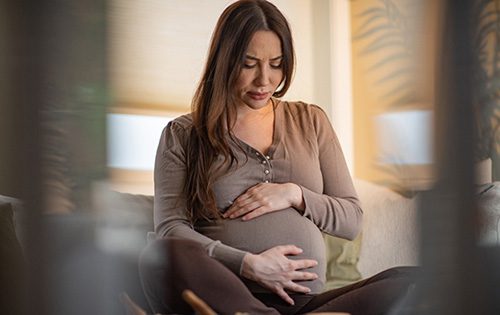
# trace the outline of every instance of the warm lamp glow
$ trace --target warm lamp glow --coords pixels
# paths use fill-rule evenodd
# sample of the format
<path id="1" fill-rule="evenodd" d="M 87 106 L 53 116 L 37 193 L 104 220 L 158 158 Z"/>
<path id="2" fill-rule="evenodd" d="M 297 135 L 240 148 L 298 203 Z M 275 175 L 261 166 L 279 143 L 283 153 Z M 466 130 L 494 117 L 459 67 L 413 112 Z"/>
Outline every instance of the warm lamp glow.
<path id="1" fill-rule="evenodd" d="M 384 164 L 411 165 L 425 165 L 433 163 L 433 118 L 432 111 L 428 110 L 413 110 L 409 111 L 391 112 L 378 115 L 375 119 L 379 149 L 379 163 Z"/>
<path id="2" fill-rule="evenodd" d="M 434 151 L 433 153 L 434 143 L 433 112 L 430 110 L 410 110 L 406 111 L 388 112 L 375 117 L 375 127 L 378 145 L 378 157 L 377 161 L 380 168 L 385 172 L 384 176 L 393 176 L 389 181 L 392 188 L 402 192 L 411 192 L 429 189 L 434 184 Z"/>
<path id="3" fill-rule="evenodd" d="M 168 117 L 153 116 L 110 113 L 107 117 L 108 135 L 108 157 L 107 166 L 113 168 L 131 170 L 152 170 L 154 166 L 154 161 L 159 140 L 162 130 L 172 118 Z"/>

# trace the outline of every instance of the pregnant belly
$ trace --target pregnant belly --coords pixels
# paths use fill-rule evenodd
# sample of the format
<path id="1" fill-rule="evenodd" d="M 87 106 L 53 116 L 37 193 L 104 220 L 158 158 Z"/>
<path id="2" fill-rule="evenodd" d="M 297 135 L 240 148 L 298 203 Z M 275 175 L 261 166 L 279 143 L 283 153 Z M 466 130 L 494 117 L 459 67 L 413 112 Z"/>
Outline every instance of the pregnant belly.
<path id="1" fill-rule="evenodd" d="M 320 293 L 323 288 L 325 277 L 326 264 L 325 257 L 325 249 L 322 235 L 318 228 L 308 219 L 299 214 L 295 209 L 287 209 L 280 211 L 269 213 L 249 221 L 243 221 L 240 219 L 228 219 L 217 222 L 205 222 L 197 226 L 197 231 L 214 240 L 218 240 L 227 245 L 246 251 L 257 254 L 262 252 L 270 248 L 280 245 L 295 245 L 302 249 L 303 253 L 299 255 L 289 256 L 290 259 L 313 259 L 318 261 L 318 265 L 307 270 L 317 273 L 319 278 L 312 281 L 296 281 L 299 283 L 310 288 L 313 293 Z M 266 292 L 263 288 L 249 281 L 246 285 L 254 292 Z"/>

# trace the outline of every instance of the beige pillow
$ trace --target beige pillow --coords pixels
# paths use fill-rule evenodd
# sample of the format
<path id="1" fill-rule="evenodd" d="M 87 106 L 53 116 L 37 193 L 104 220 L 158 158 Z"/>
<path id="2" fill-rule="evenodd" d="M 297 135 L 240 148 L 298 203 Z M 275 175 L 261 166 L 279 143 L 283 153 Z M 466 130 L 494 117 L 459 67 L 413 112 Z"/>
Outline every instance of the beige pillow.
<path id="1" fill-rule="evenodd" d="M 479 244 L 486 246 L 500 246 L 500 182 L 493 182 L 495 183 L 485 184 L 478 187 L 478 202 L 480 209 L 480 227 Z"/>

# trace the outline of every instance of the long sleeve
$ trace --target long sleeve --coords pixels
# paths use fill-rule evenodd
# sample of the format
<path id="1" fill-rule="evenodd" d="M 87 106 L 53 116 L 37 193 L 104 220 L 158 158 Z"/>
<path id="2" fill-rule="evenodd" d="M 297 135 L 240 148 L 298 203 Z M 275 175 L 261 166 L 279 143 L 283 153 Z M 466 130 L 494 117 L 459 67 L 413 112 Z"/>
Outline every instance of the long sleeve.
<path id="1" fill-rule="evenodd" d="M 316 134 L 318 147 L 320 165 L 323 183 L 323 193 L 317 193 L 301 185 L 305 206 L 304 215 L 315 223 L 322 231 L 332 235 L 348 239 L 354 239 L 359 232 L 361 227 L 362 217 L 362 210 L 350 175 L 337 137 L 325 113 L 318 106 L 312 106 L 314 110 L 313 123 Z"/>
<path id="2" fill-rule="evenodd" d="M 187 216 L 186 200 L 183 196 L 183 188 L 186 175 L 186 165 L 185 148 L 187 144 L 188 131 L 187 127 L 189 120 L 185 115 L 168 124 L 163 131 L 160 140 L 156 156 L 154 174 L 155 191 L 154 202 L 154 217 L 155 231 L 159 237 L 175 237 L 194 240 L 206 248 L 208 254 L 221 262 L 234 272 L 239 275 L 243 258 L 246 252 L 231 247 L 223 244 L 219 241 L 213 240 L 195 231 Z"/>

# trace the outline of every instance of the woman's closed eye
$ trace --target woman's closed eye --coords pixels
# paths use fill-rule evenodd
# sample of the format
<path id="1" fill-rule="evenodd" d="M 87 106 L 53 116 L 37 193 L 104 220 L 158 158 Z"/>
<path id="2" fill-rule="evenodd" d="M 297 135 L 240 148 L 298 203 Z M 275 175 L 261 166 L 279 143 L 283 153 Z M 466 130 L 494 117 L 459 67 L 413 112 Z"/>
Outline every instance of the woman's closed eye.
<path id="1" fill-rule="evenodd" d="M 251 69 L 255 68 L 257 65 L 257 63 L 251 63 L 253 64 L 245 63 L 243 66 L 244 68 Z M 281 69 L 282 67 L 281 61 L 280 63 L 271 63 L 270 66 L 271 68 L 276 69 Z"/>
<path id="2" fill-rule="evenodd" d="M 244 63 L 243 67 L 244 65 L 244 69 L 245 68 L 251 69 L 256 67 L 257 65 L 257 63 Z"/>

